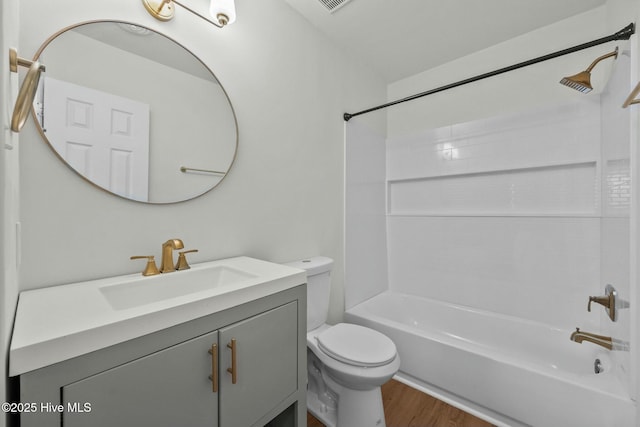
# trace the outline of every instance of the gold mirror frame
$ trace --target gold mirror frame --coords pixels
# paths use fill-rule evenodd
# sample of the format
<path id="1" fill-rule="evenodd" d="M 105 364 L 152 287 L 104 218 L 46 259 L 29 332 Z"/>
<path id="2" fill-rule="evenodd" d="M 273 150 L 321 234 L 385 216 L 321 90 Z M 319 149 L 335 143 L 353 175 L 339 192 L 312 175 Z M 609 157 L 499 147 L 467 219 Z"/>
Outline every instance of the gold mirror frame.
<path id="1" fill-rule="evenodd" d="M 37 128 L 44 141 L 48 144 L 57 157 L 76 173 L 93 186 L 113 195 L 140 203 L 157 204 L 171 204 L 191 200 L 209 192 L 218 186 L 224 179 L 235 162 L 238 150 L 239 134 L 236 114 L 227 93 L 220 83 L 215 75 L 207 65 L 182 44 L 162 33 L 144 26 L 128 22 L 108 20 L 93 20 L 72 25 L 62 29 L 51 36 L 43 43 L 34 56 L 34 61 L 41 59 L 47 48 L 59 37 L 65 33 L 86 25 L 101 24 L 125 25 L 153 33 L 159 36 L 187 53 L 216 81 L 229 109 L 229 114 L 233 121 L 225 125 L 234 132 L 233 153 L 229 160 L 227 168 L 214 167 L 205 169 L 200 165 L 180 165 L 175 167 L 183 176 L 192 175 L 221 175 L 218 181 L 203 191 L 173 200 L 148 200 L 144 201 L 130 198 L 112 191 L 97 184 L 77 170 L 56 150 L 46 134 L 46 130 L 42 128 L 36 109 L 32 104 L 31 111 Z M 208 135 L 212 141 L 215 136 L 216 127 L 212 127 Z M 189 126 L 180 120 L 173 118 L 177 126 Z M 186 108 L 172 108 L 173 111 L 190 110 Z M 152 147 L 154 141 L 150 140 L 150 144 Z M 83 61 L 82 56 L 77 61 Z M 53 69 L 49 67 L 48 72 Z"/>

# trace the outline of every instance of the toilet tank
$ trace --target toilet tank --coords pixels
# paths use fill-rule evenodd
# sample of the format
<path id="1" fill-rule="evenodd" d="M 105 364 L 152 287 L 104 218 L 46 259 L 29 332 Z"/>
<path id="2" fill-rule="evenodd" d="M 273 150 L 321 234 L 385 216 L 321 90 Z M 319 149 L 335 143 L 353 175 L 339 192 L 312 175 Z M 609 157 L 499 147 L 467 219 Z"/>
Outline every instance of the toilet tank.
<path id="1" fill-rule="evenodd" d="M 307 331 L 310 331 L 320 326 L 326 322 L 328 313 L 331 282 L 330 274 L 333 261 L 331 258 L 320 256 L 315 257 L 289 263 L 287 265 L 307 271 Z"/>

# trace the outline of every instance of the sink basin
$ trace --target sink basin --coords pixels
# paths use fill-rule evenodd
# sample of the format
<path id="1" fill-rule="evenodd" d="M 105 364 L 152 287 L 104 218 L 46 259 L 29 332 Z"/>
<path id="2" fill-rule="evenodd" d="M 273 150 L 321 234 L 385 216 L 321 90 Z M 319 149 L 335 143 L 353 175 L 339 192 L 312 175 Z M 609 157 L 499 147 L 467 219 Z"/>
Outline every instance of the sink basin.
<path id="1" fill-rule="evenodd" d="M 256 278 L 254 274 L 223 265 L 221 266 L 211 266 L 207 268 L 193 269 L 145 277 L 141 277 L 139 281 L 133 283 L 129 281 L 124 283 L 105 286 L 98 289 L 114 310 L 128 309 L 173 298 L 184 296 L 195 293 L 228 286 L 235 286 L 248 279 Z"/>

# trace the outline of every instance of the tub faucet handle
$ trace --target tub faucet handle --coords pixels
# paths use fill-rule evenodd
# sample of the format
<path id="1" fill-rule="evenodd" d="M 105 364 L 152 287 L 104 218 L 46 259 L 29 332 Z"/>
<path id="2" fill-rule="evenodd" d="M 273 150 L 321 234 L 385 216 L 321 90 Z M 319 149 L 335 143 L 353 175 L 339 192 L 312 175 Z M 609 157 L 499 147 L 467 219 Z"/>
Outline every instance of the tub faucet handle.
<path id="1" fill-rule="evenodd" d="M 595 302 L 602 305 L 607 308 L 609 308 L 610 302 L 610 298 L 607 296 L 595 297 L 597 296 L 591 296 L 589 297 L 588 308 L 588 312 L 591 312 L 591 302 Z"/>
<path id="2" fill-rule="evenodd" d="M 617 293 L 612 285 L 607 285 L 605 289 L 605 296 L 590 296 L 589 298 L 587 310 L 591 313 L 591 303 L 594 302 L 601 305 L 605 308 L 608 315 L 612 321 L 616 321 L 617 319 L 616 301 Z"/>

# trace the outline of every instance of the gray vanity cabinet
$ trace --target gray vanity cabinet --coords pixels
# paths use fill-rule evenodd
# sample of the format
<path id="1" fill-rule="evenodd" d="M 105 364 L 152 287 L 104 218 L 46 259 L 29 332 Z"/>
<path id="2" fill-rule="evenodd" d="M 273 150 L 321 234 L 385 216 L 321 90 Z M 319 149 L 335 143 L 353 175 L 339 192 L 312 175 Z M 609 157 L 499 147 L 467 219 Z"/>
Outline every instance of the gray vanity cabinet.
<path id="1" fill-rule="evenodd" d="M 64 411 L 62 424 L 66 427 L 87 427 L 89 420 L 92 427 L 135 426 L 173 427 L 182 425 L 196 427 L 217 426 L 218 414 L 217 395 L 213 394 L 207 376 L 212 368 L 208 351 L 213 343 L 217 343 L 218 332 L 213 332 L 155 353 L 82 380 L 70 384 L 62 388 L 62 401 L 66 409 L 70 405 L 78 405 L 79 410 L 86 403 L 90 404 L 90 413 Z"/>
<path id="2" fill-rule="evenodd" d="M 270 425 L 306 426 L 306 340 L 306 294 L 304 285 L 284 292 L 172 328 L 88 355 L 35 371 L 21 376 L 21 402 L 50 402 L 65 406 L 61 414 L 41 413 L 21 415 L 21 426 L 109 427 L 113 426 L 194 427 L 244 427 Z M 216 366 L 218 384 L 214 392 L 212 380 Z M 207 325 L 216 328 L 206 331 Z"/>

